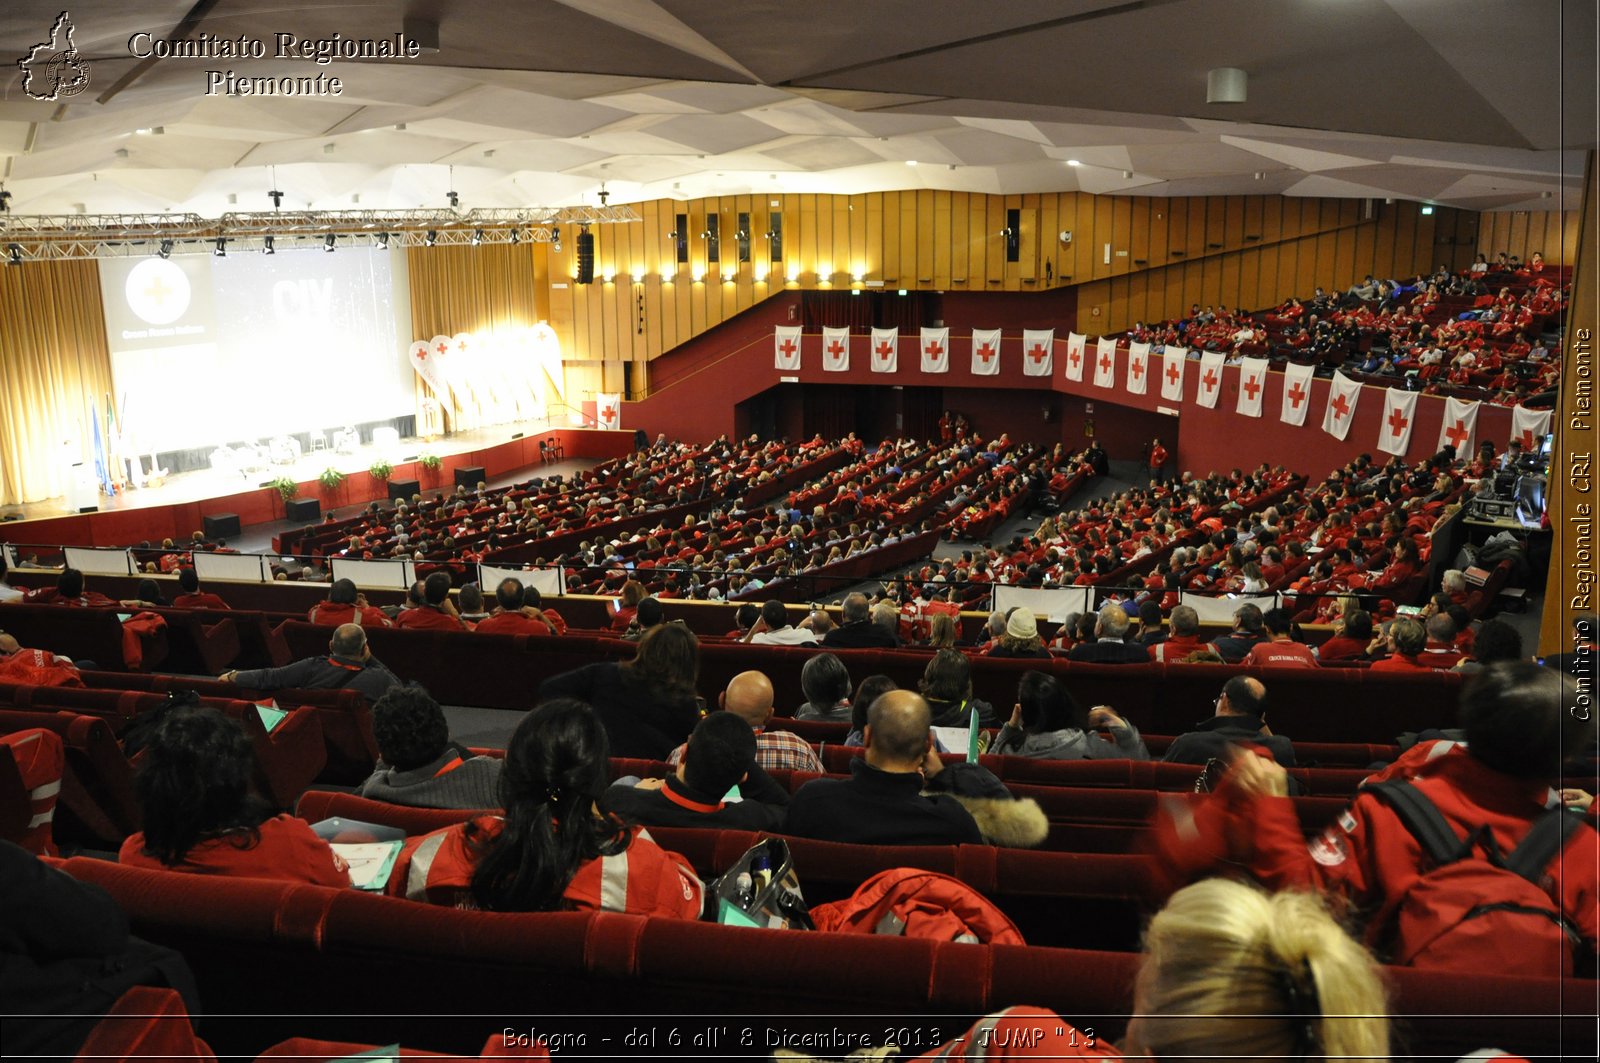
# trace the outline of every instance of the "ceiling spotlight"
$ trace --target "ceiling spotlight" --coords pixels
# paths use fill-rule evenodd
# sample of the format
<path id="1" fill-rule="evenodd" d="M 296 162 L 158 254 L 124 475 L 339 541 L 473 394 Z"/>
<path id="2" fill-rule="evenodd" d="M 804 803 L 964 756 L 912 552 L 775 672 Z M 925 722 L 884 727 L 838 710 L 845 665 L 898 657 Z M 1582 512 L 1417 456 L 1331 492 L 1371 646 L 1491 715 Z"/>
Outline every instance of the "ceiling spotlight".
<path id="1" fill-rule="evenodd" d="M 10 209 L 10 201 L 13 197 L 13 193 L 0 187 L 0 213 L 8 213 Z"/>
<path id="2" fill-rule="evenodd" d="M 492 158 L 496 155 L 496 150 L 491 148 L 492 149 L 485 149 L 482 154 L 485 159 Z"/>
<path id="3" fill-rule="evenodd" d="M 158 257 L 164 260 L 169 258 L 171 254 L 174 242 L 170 239 L 162 239 L 158 246 Z"/>
<path id="4" fill-rule="evenodd" d="M 455 191 L 448 191 L 447 197 L 450 206 L 453 210 L 459 206 L 459 194 Z"/>
<path id="5" fill-rule="evenodd" d="M 285 194 L 278 189 L 269 190 L 267 194 L 272 201 L 274 210 L 281 208 L 281 204 Z"/>
<path id="6" fill-rule="evenodd" d="M 431 247 L 436 245 L 437 235 L 437 230 L 428 230 L 425 234 L 425 246 Z"/>
<path id="7" fill-rule="evenodd" d="M 86 214 L 86 203 L 79 202 L 72 204 L 74 213 L 80 215 Z"/>
<path id="8" fill-rule="evenodd" d="M 513 228 L 510 233 L 510 243 L 514 246 L 520 244 L 520 229 Z"/>
<path id="9" fill-rule="evenodd" d="M 470 242 L 472 246 L 479 246 L 483 242 L 484 234 L 483 229 L 479 228 L 474 230 Z"/>
<path id="10" fill-rule="evenodd" d="M 275 254 L 275 238 L 271 235 L 264 236 L 263 249 L 263 254 L 267 255 L 271 255 Z"/>
<path id="11" fill-rule="evenodd" d="M 323 145 L 323 154 L 333 154 L 335 150 L 335 144 L 331 143 L 327 143 Z"/>
<path id="12" fill-rule="evenodd" d="M 1247 73 L 1242 69 L 1226 67 L 1210 69 L 1207 74 L 1206 102 L 1210 104 L 1219 103 L 1225 104 L 1247 102 Z"/>
<path id="13" fill-rule="evenodd" d="M 237 193 L 228 193 L 226 198 L 228 204 L 233 205 L 237 204 Z"/>
<path id="14" fill-rule="evenodd" d="M 1066 160 L 1066 165 L 1073 167 L 1077 167 L 1081 165 L 1080 160 L 1070 158 Z"/>
<path id="15" fill-rule="evenodd" d="M 375 248 L 382 250 L 387 250 L 389 246 L 390 233 L 384 232 L 379 232 L 375 238 Z"/>
<path id="16" fill-rule="evenodd" d="M 215 257 L 226 257 L 226 238 L 219 237 L 215 239 L 213 253 Z"/>
<path id="17" fill-rule="evenodd" d="M 126 159 L 130 157 L 131 153 L 126 147 L 118 147 L 114 153 L 117 158 L 122 159 Z"/>
<path id="18" fill-rule="evenodd" d="M 907 160 L 905 164 L 910 167 L 914 167 L 918 165 L 918 160 Z"/>
<path id="19" fill-rule="evenodd" d="M 15 242 L 8 244 L 8 265 L 15 266 L 21 266 L 23 259 L 21 246 Z"/>
<path id="20" fill-rule="evenodd" d="M 325 235 L 323 243 L 323 251 L 330 253 L 335 250 L 336 242 L 336 238 L 334 234 L 330 233 Z"/>
<path id="21" fill-rule="evenodd" d="M 1122 170 L 1122 178 L 1126 180 L 1127 179 L 1132 179 L 1134 175 L 1132 170 Z"/>
<path id="22" fill-rule="evenodd" d="M 559 254 L 562 250 L 561 235 L 560 226 L 553 226 L 551 232 L 551 241 L 552 249 Z M 675 237 L 676 233 L 671 234 Z"/>

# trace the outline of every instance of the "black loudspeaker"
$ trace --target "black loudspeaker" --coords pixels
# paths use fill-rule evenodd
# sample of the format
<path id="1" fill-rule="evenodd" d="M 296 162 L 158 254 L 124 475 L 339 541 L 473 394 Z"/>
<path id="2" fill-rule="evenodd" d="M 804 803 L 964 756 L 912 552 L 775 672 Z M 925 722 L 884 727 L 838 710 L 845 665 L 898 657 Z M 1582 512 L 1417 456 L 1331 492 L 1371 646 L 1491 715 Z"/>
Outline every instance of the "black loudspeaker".
<path id="1" fill-rule="evenodd" d="M 577 284 L 591 284 L 594 278 L 594 267 L 595 239 L 592 233 L 583 230 L 577 237 L 576 242 L 577 269 L 576 280 Z"/>
<path id="2" fill-rule="evenodd" d="M 390 479 L 388 483 L 387 495 L 390 500 L 408 500 L 414 495 L 420 493 L 420 485 L 417 479 L 402 480 L 398 479 Z"/>
<path id="3" fill-rule="evenodd" d="M 483 466 L 474 466 L 472 467 L 459 467 L 454 470 L 454 485 L 475 489 L 480 481 L 486 481 Z"/>
<path id="4" fill-rule="evenodd" d="M 237 537 L 241 534 L 241 526 L 239 516 L 234 513 L 220 513 L 203 516 L 203 530 L 206 538 L 213 540 L 220 538 Z"/>
<path id="5" fill-rule="evenodd" d="M 320 500 L 314 499 L 295 499 L 287 501 L 285 506 L 287 520 L 299 522 L 312 522 L 320 519 L 321 515 Z"/>

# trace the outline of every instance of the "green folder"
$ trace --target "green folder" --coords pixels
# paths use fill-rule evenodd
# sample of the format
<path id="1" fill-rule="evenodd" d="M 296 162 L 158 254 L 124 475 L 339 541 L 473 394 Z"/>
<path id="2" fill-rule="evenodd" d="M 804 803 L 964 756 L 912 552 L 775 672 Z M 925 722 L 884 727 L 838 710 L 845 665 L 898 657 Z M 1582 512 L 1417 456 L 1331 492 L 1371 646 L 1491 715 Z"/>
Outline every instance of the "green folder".
<path id="1" fill-rule="evenodd" d="M 289 713 L 276 707 L 276 705 L 262 704 L 257 704 L 256 708 L 262 724 L 266 731 L 271 733 L 286 719 Z"/>

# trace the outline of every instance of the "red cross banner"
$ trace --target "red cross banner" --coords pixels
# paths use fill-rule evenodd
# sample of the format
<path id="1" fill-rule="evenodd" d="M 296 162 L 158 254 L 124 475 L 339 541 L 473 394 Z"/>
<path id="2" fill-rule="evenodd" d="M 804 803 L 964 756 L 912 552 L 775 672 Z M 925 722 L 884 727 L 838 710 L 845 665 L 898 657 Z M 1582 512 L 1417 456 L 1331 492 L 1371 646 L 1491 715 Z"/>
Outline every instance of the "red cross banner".
<path id="1" fill-rule="evenodd" d="M 980 330 L 974 329 L 972 333 L 971 346 L 971 371 L 973 375 L 998 375 L 999 370 L 1001 339 L 1001 330 Z"/>
<path id="2" fill-rule="evenodd" d="M 801 342 L 802 328 L 798 326 L 775 326 L 775 369 L 782 371 L 798 371 L 801 366 Z"/>
<path id="3" fill-rule="evenodd" d="M 922 372 L 942 374 L 949 371 L 949 328 L 931 328 L 923 327 L 920 334 L 920 363 Z"/>
<path id="4" fill-rule="evenodd" d="M 613 393 L 601 393 L 596 395 L 596 415 L 598 427 L 602 429 L 615 430 L 620 429 L 621 395 Z"/>
<path id="5" fill-rule="evenodd" d="M 1182 347 L 1167 346 L 1163 349 L 1161 361 L 1161 397 L 1167 401 L 1182 402 L 1184 393 L 1183 389 L 1188 350 Z"/>
<path id="6" fill-rule="evenodd" d="M 1510 439 L 1519 441 L 1525 454 L 1536 451 L 1540 439 L 1551 431 L 1553 410 L 1549 409 L 1538 410 L 1519 405 L 1512 408 L 1512 417 Z"/>
<path id="7" fill-rule="evenodd" d="M 1284 367 L 1280 420 L 1284 423 L 1296 426 L 1304 426 L 1308 410 L 1315 365 L 1300 365 L 1289 361 Z"/>
<path id="8" fill-rule="evenodd" d="M 849 370 L 850 334 L 848 328 L 838 328 L 822 327 L 823 370 L 840 372 Z"/>
<path id="9" fill-rule="evenodd" d="M 1047 330 L 1023 330 L 1023 369 L 1026 376 L 1050 377 L 1053 373 L 1053 329 Z"/>
<path id="10" fill-rule="evenodd" d="M 1361 392 L 1361 384 L 1336 370 L 1332 379 L 1322 425 L 1324 431 L 1342 441 L 1347 436 Z"/>
<path id="11" fill-rule="evenodd" d="M 1094 357 L 1094 373 L 1093 382 L 1096 387 L 1111 389 L 1115 384 L 1114 372 L 1116 361 L 1116 338 L 1101 337 L 1097 341 Z"/>
<path id="12" fill-rule="evenodd" d="M 1263 358 L 1245 357 L 1240 363 L 1239 390 L 1236 405 L 1236 413 L 1255 418 L 1262 418 L 1263 399 L 1265 391 L 1268 361 Z"/>
<path id="13" fill-rule="evenodd" d="M 1384 414 L 1379 430 L 1378 450 L 1403 458 L 1410 444 L 1414 424 L 1418 393 L 1395 388 L 1386 389 Z"/>
<path id="14" fill-rule="evenodd" d="M 885 329 L 873 328 L 871 336 L 871 349 L 870 368 L 873 373 L 895 373 L 897 369 L 897 359 L 900 336 L 897 329 Z"/>
<path id="15" fill-rule="evenodd" d="M 1477 400 L 1469 401 L 1447 396 L 1436 450 L 1441 450 L 1446 446 L 1453 446 L 1458 459 L 1471 457 L 1474 432 L 1480 404 Z"/>
<path id="16" fill-rule="evenodd" d="M 435 350 L 436 345 L 434 340 L 419 340 L 410 346 L 410 361 L 414 368 L 434 394 L 441 401 L 447 400 L 449 395 L 444 375 L 442 360 L 450 351 L 450 341 L 444 340 L 445 351 L 441 353 Z"/>
<path id="17" fill-rule="evenodd" d="M 1131 394 L 1142 395 L 1146 393 L 1150 366 L 1150 343 L 1130 342 L 1129 346 L 1126 385 L 1127 391 Z"/>
<path id="18" fill-rule="evenodd" d="M 1067 338 L 1066 365 L 1065 374 L 1067 380 L 1078 382 L 1083 381 L 1085 364 L 1088 358 L 1086 347 L 1087 336 L 1071 332 Z"/>
<path id="19" fill-rule="evenodd" d="M 1225 355 L 1221 352 L 1204 352 L 1201 357 L 1199 369 L 1199 378 L 1195 398 L 1197 405 L 1213 409 L 1217 406 L 1220 395 Z"/>

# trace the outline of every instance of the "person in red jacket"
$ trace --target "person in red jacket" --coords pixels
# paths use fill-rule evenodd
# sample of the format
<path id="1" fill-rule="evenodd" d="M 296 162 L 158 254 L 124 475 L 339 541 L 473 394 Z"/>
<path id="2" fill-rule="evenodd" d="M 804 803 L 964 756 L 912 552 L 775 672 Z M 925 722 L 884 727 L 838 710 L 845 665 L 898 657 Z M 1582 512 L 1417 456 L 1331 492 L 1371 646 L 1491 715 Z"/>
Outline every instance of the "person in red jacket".
<path id="1" fill-rule="evenodd" d="M 475 630 L 479 633 L 494 634 L 524 634 L 541 635 L 556 634 L 555 630 L 543 613 L 524 606 L 524 587 L 518 579 L 507 577 L 496 587 L 497 610 L 493 615 L 479 622 Z"/>
<path id="2" fill-rule="evenodd" d="M 339 626 L 352 623 L 365 627 L 392 627 L 393 623 L 383 611 L 369 605 L 352 580 L 343 577 L 331 584 L 328 600 L 315 605 L 308 611 L 308 621 L 319 626 Z"/>
<path id="3" fill-rule="evenodd" d="M 1363 919 L 1368 944 L 1387 952 L 1394 950 L 1397 921 L 1408 894 L 1434 865 L 1392 805 L 1377 793 L 1364 791 L 1335 823 L 1307 845 L 1280 766 L 1256 754 L 1240 754 L 1208 801 L 1160 813 L 1154 836 L 1160 873 L 1171 885 L 1224 867 L 1242 865 L 1268 888 L 1315 889 L 1343 897 Z M 1407 781 L 1435 807 L 1458 838 L 1471 839 L 1472 859 L 1481 859 L 1489 840 L 1501 856 L 1512 853 L 1537 820 L 1561 802 L 1551 783 L 1560 778 L 1563 751 L 1583 750 L 1595 737 L 1595 716 L 1581 709 L 1576 681 L 1563 673 L 1523 661 L 1501 661 L 1476 674 L 1462 690 L 1459 714 L 1466 742 L 1421 742 L 1367 782 Z M 1578 938 L 1592 951 L 1600 928 L 1600 841 L 1591 826 L 1577 825 L 1537 884 L 1558 908 Z M 1514 943 L 1497 950 L 1501 973 L 1536 973 L 1520 967 Z"/>
<path id="4" fill-rule="evenodd" d="M 220 610 L 229 610 L 230 606 L 221 598 L 214 594 L 200 591 L 196 570 L 190 566 L 179 569 L 178 578 L 181 593 L 173 598 L 172 603 L 173 608 L 198 608 Z"/>
<path id="5" fill-rule="evenodd" d="M 408 841 L 389 880 L 387 892 L 410 899 L 464 908 L 503 911 L 602 910 L 693 920 L 700 917 L 705 889 L 686 859 L 658 847 L 647 833 L 597 809 L 596 800 L 606 789 L 608 744 L 605 729 L 589 706 L 575 699 L 559 698 L 540 704 L 523 719 L 509 741 L 500 785 L 505 815 L 480 817 Z"/>
<path id="6" fill-rule="evenodd" d="M 1427 638 L 1426 631 L 1422 624 L 1409 617 L 1399 617 L 1390 623 L 1386 634 L 1378 636 L 1370 649 L 1386 646 L 1388 655 L 1373 662 L 1368 670 L 1374 672 L 1410 672 L 1425 673 L 1433 671 L 1430 665 L 1418 658 L 1426 646 Z"/>
<path id="7" fill-rule="evenodd" d="M 63 570 L 55 587 L 42 587 L 29 590 L 22 599 L 24 604 L 49 604 L 73 607 L 105 607 L 118 605 L 116 601 L 98 593 L 85 590 L 84 577 L 81 571 L 68 567 Z"/>
<path id="8" fill-rule="evenodd" d="M 440 571 L 430 574 L 422 584 L 422 602 L 400 612 L 396 617 L 395 626 L 402 629 L 444 630 L 458 631 L 464 629 L 453 603 L 449 597 L 451 579 L 448 573 Z"/>
<path id="9" fill-rule="evenodd" d="M 1160 483 L 1165 479 L 1164 468 L 1169 458 L 1169 454 L 1159 437 L 1152 440 L 1148 456 L 1150 480 L 1155 483 Z"/>

